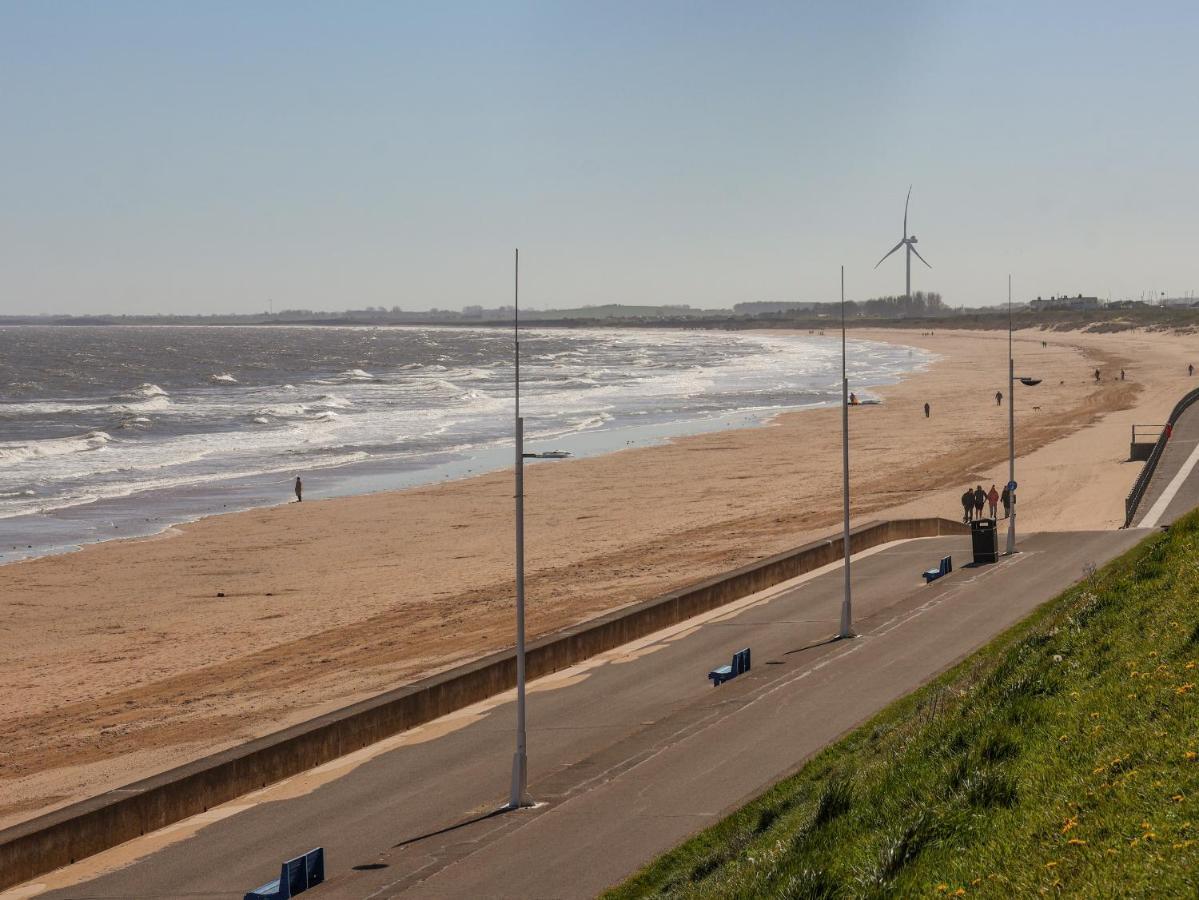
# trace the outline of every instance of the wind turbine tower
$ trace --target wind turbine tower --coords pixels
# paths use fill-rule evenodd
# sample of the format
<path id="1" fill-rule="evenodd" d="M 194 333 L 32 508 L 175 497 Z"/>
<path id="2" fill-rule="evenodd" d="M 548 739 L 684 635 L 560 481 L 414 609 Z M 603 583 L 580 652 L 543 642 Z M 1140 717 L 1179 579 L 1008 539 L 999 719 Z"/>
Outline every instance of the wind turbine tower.
<path id="1" fill-rule="evenodd" d="M 913 254 L 931 270 L 931 265 L 921 256 L 914 246 L 918 241 L 914 234 L 909 236 L 907 230 L 908 206 L 910 201 L 911 187 L 910 185 L 905 202 L 905 209 L 903 223 L 903 238 L 876 263 L 875 270 L 887 258 L 902 247 L 906 247 L 905 298 L 911 299 L 911 258 Z"/>

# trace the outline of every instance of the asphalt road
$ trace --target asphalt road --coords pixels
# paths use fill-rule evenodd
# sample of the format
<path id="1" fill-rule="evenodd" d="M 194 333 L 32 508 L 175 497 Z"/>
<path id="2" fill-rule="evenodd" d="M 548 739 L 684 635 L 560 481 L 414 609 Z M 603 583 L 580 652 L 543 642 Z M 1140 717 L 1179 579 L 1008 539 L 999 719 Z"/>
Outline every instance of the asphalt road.
<path id="1" fill-rule="evenodd" d="M 1199 505 L 1199 403 L 1188 408 L 1180 417 L 1166 446 L 1146 492 L 1139 505 L 1134 522 L 1135 527 L 1152 527 L 1167 525 Z"/>
<path id="2" fill-rule="evenodd" d="M 795 585 L 777 588 L 533 683 L 529 701 L 530 788 L 537 808 L 495 815 L 507 794 L 515 721 L 511 693 L 426 726 L 40 879 L 51 891 L 17 887 L 0 898 L 234 898 L 277 875 L 280 861 L 318 845 L 326 847 L 328 882 L 310 892 L 313 899 L 384 897 L 589 897 L 623 878 L 659 854 L 754 796 L 833 740 L 965 656 L 1082 576 L 1087 564 L 1102 564 L 1145 536 L 1142 531 L 1029 535 L 1017 556 L 994 565 L 967 569 L 969 538 L 941 537 L 896 544 L 862 554 L 854 563 L 854 610 L 858 639 L 835 642 L 841 591 L 840 567 L 831 567 Z M 710 687 L 705 674 L 744 645 L 753 649 L 753 670 L 719 688 Z M 927 587 L 918 575 L 951 552 L 958 569 Z"/>

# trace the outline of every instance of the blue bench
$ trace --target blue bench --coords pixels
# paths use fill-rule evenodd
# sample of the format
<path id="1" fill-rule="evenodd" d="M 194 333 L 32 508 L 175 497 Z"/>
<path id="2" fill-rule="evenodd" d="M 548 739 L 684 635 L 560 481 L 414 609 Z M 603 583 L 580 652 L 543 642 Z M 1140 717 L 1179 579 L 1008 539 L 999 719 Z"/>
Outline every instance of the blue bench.
<path id="1" fill-rule="evenodd" d="M 952 557 L 948 556 L 941 559 L 938 568 L 925 571 L 923 574 L 926 584 L 931 582 L 952 572 Z"/>
<path id="2" fill-rule="evenodd" d="M 724 682 L 750 670 L 751 666 L 751 652 L 748 647 L 735 653 L 732 658 L 731 664 L 719 667 L 709 672 L 708 677 L 713 682 L 713 686 L 718 686 Z"/>
<path id="3" fill-rule="evenodd" d="M 243 900 L 287 900 L 323 882 L 324 878 L 324 859 L 323 848 L 316 848 L 301 856 L 284 862 L 278 879 L 263 885 L 245 894 Z"/>

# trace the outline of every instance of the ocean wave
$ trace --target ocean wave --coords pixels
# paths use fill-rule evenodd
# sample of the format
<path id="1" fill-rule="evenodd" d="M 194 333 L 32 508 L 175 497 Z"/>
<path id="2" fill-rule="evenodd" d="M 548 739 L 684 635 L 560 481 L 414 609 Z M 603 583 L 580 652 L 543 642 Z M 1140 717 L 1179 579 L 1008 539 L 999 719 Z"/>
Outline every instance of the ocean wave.
<path id="1" fill-rule="evenodd" d="M 133 401 L 104 407 L 107 411 L 119 415 L 125 413 L 136 413 L 148 411 L 160 411 L 171 407 L 171 399 L 165 395 L 154 395 L 140 401 Z"/>
<path id="2" fill-rule="evenodd" d="M 129 392 L 125 397 L 136 400 L 141 399 L 147 399 L 155 397 L 164 397 L 169 396 L 167 391 L 155 384 L 149 383 L 144 383 L 137 388 Z"/>
<path id="3" fill-rule="evenodd" d="M 354 405 L 352 401 L 334 394 L 324 394 L 309 402 L 309 406 L 313 408 L 338 409 L 344 409 L 352 407 Z"/>
<path id="4" fill-rule="evenodd" d="M 238 384 L 237 380 L 233 375 L 226 373 L 222 374 L 213 374 L 209 376 L 209 381 L 215 384 Z"/>
<path id="5" fill-rule="evenodd" d="M 339 377 L 352 381 L 371 381 L 376 380 L 376 376 L 359 368 L 355 368 L 341 372 Z"/>
<path id="6" fill-rule="evenodd" d="M 59 456 L 102 449 L 114 439 L 104 431 L 93 431 L 82 435 L 73 437 L 49 439 L 24 443 L 0 443 L 0 464 L 13 464 L 35 459 Z"/>
<path id="7" fill-rule="evenodd" d="M 306 415 L 309 411 L 308 407 L 303 404 L 296 403 L 294 404 L 280 404 L 259 408 L 252 413 L 253 417 L 263 418 L 266 417 L 285 418 L 300 417 Z"/>
<path id="8" fill-rule="evenodd" d="M 576 419 L 568 419 L 568 424 L 575 430 L 583 431 L 598 428 L 603 426 L 613 418 L 611 414 L 601 412 L 595 415 Z"/>
<path id="9" fill-rule="evenodd" d="M 233 478 L 259 476 L 295 472 L 298 468 L 302 470 L 334 468 L 359 462 L 370 457 L 366 452 L 336 450 L 321 458 L 309 458 L 302 461 L 290 460 L 281 465 L 250 466 L 234 471 L 210 472 L 148 478 L 117 483 L 102 484 L 89 483 L 85 491 L 45 498 L 37 497 L 30 491 L 0 507 L 0 520 L 35 513 L 41 514 L 106 500 L 152 491 L 175 489 L 224 481 Z"/>

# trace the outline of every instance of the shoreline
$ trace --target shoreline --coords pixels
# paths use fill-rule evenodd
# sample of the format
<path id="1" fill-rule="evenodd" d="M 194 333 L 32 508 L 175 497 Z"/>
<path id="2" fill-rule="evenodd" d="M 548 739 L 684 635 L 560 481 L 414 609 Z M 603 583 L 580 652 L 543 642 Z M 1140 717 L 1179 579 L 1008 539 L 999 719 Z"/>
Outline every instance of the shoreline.
<path id="1" fill-rule="evenodd" d="M 511 485 L 503 471 L 409 490 L 293 504 L 200 520 L 167 537 L 91 545 L 78 552 L 0 567 L 0 589 L 16 597 L 0 631 L 14 649 L 0 665 L 0 677 L 17 699 L 0 720 L 14 739 L 10 754 L 0 758 L 1 826 L 273 730 L 511 644 Z M 783 412 L 761 427 L 720 431 L 528 470 L 529 634 L 533 637 L 803 543 L 840 519 L 840 414 L 835 407 Z M 1126 421 L 1162 416 L 1188 386 L 1170 371 L 1185 368 L 1185 349 L 1173 335 L 1018 334 L 1020 364 L 1048 377 L 1042 391 L 1018 395 L 1017 428 L 1022 531 L 1111 527 L 1139 466 L 1117 465 L 1126 452 Z M 924 370 L 878 390 L 887 402 L 850 411 L 854 519 L 957 514 L 961 484 L 1006 470 L 1006 410 L 992 405 L 997 381 L 1006 384 L 1006 335 L 956 332 L 922 336 L 903 330 L 903 340 L 941 356 Z M 1088 384 L 1090 364 L 1127 365 L 1138 380 Z M 860 330 L 853 336 L 886 341 L 899 335 Z M 1154 365 L 1133 369 L 1131 362 L 1147 349 Z M 934 404 L 931 420 L 918 412 L 926 397 Z"/>
<path id="2" fill-rule="evenodd" d="M 511 469 L 511 433 L 504 437 L 452 451 L 431 449 L 421 457 L 401 458 L 382 453 L 323 467 L 274 468 L 256 473 L 212 477 L 163 489 L 139 490 L 0 518 L 0 565 L 75 552 L 87 546 L 123 540 L 149 539 L 210 517 L 279 507 L 291 503 L 294 474 L 304 475 L 306 497 L 310 502 L 409 490 Z M 674 417 L 660 416 L 550 436 L 526 434 L 526 446 L 531 450 L 569 450 L 574 459 L 590 458 L 636 447 L 659 446 L 684 437 L 741 428 L 761 427 L 785 413 L 836 405 L 835 401 L 799 403 L 791 406 L 748 406 L 718 410 L 686 409 L 687 401 L 680 397 L 682 407 Z M 867 392 L 927 368 L 932 359 L 910 360 L 900 375 L 894 372 L 903 349 L 912 357 L 913 346 L 888 340 L 857 340 L 859 352 L 869 354 L 881 345 L 894 355 L 861 382 Z M 831 341 L 823 335 L 762 331 L 744 332 L 777 342 L 791 336 Z M 596 415 L 607 416 L 600 400 Z"/>

